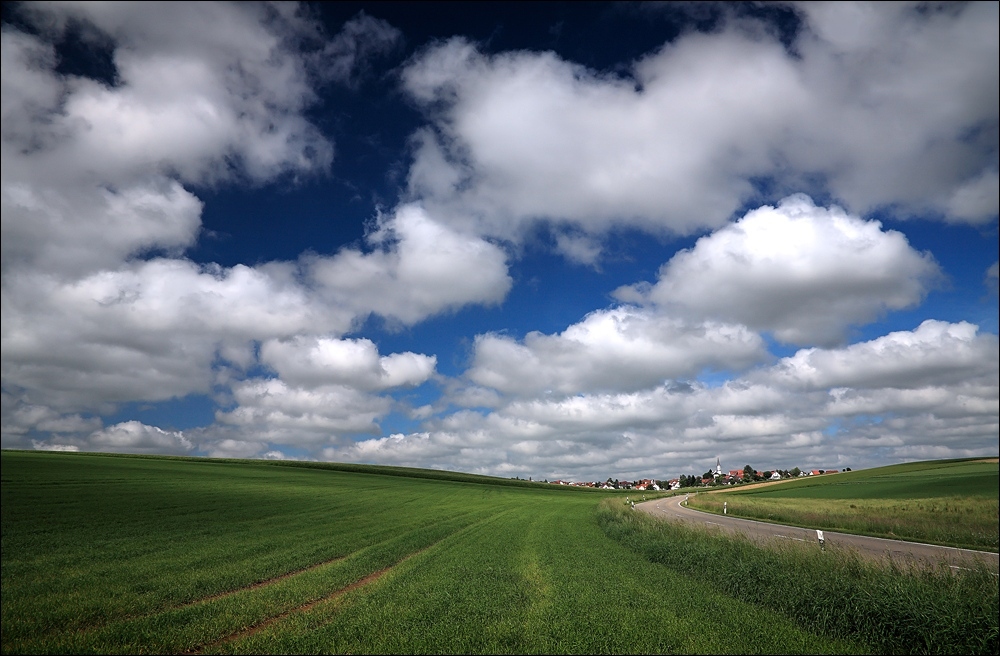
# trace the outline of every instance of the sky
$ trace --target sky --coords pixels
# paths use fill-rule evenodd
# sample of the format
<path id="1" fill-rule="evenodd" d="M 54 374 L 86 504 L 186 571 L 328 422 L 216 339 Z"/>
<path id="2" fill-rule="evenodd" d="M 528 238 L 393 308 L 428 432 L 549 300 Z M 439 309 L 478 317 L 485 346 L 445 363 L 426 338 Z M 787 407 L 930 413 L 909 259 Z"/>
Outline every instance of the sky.
<path id="1" fill-rule="evenodd" d="M 547 480 L 667 478 L 715 468 L 862 468 L 905 461 L 997 455 L 1000 414 L 998 323 L 998 3 L 975 3 L 149 3 L 4 3 L 2 47 L 2 448 L 375 463 Z"/>

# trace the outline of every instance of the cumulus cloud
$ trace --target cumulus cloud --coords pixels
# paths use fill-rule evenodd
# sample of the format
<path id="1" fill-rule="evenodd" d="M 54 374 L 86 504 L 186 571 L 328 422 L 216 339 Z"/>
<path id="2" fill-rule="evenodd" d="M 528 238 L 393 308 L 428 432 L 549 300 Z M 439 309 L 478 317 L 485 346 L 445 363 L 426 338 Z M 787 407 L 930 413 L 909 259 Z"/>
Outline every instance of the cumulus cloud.
<path id="1" fill-rule="evenodd" d="M 90 435 L 88 442 L 92 447 L 102 451 L 135 453 L 184 454 L 190 453 L 196 446 L 179 431 L 166 431 L 154 426 L 149 426 L 137 421 L 127 421 L 102 429 Z"/>
<path id="2" fill-rule="evenodd" d="M 74 275 L 117 264 L 121 259 L 150 250 L 181 250 L 194 242 L 200 227 L 201 203 L 183 186 L 244 177 L 257 181 L 324 170 L 332 159 L 332 144 L 301 114 L 314 98 L 302 63 L 292 48 L 302 24 L 268 12 L 264 5 L 201 3 L 179 10 L 167 3 L 140 7 L 132 5 L 26 5 L 19 10 L 40 29 L 38 37 L 5 26 L 3 34 L 3 195 L 3 270 L 33 268 Z M 116 74 L 114 84 L 85 77 L 58 73 L 54 45 L 72 22 L 85 25 L 111 42 Z"/>
<path id="3" fill-rule="evenodd" d="M 233 384 L 233 397 L 237 407 L 230 411 L 217 413 L 217 420 L 223 425 L 238 428 L 242 439 L 291 445 L 316 445 L 335 441 L 344 434 L 377 432 L 376 419 L 389 411 L 393 401 L 385 397 L 369 394 L 346 385 L 326 385 L 309 389 L 291 386 L 279 379 L 250 379 Z"/>
<path id="4" fill-rule="evenodd" d="M 402 205 L 390 214 L 380 217 L 377 228 L 366 237 L 373 251 L 345 248 L 332 257 L 315 259 L 311 264 L 311 275 L 331 300 L 362 315 L 373 313 L 406 324 L 412 324 L 436 313 L 474 303 L 493 304 L 503 300 L 513 283 L 507 271 L 506 255 L 502 248 L 477 236 L 463 233 L 440 223 L 418 205 Z"/>
<path id="5" fill-rule="evenodd" d="M 110 404 L 134 400 L 157 401 L 212 389 L 215 365 L 228 358 L 243 366 L 249 364 L 241 353 L 251 340 L 290 336 L 306 330 L 347 329 L 354 315 L 316 302 L 280 264 L 260 268 L 199 266 L 187 260 L 159 259 L 129 263 L 118 269 L 99 272 L 69 284 L 40 274 L 4 278 L 2 344 L 4 385 L 23 390 L 24 398 L 68 410 L 106 408 Z"/>
<path id="6" fill-rule="evenodd" d="M 394 400 L 379 393 L 395 388 L 418 386 L 431 378 L 436 364 L 436 357 L 408 352 L 380 356 L 374 343 L 366 339 L 344 339 L 299 336 L 288 340 L 267 340 L 260 346 L 260 362 L 277 373 L 279 378 L 254 378 L 232 383 L 234 409 L 217 413 L 218 426 L 206 429 L 206 436 L 212 452 L 240 453 L 255 455 L 263 451 L 265 444 L 297 445 L 312 448 L 342 441 L 358 433 L 378 433 L 377 421 L 394 407 Z"/>
<path id="7" fill-rule="evenodd" d="M 795 195 L 782 200 L 777 207 L 765 206 L 752 211 L 736 222 L 698 240 L 693 248 L 680 252 L 661 268 L 658 281 L 651 287 L 640 285 L 617 290 L 617 296 L 624 300 L 644 300 L 687 316 L 742 323 L 754 329 L 771 331 L 781 341 L 798 344 L 837 343 L 850 326 L 866 323 L 886 312 L 915 306 L 942 274 L 930 254 L 914 251 L 902 233 L 883 229 L 879 221 L 865 221 L 837 207 L 819 208 L 805 195 Z"/>
<path id="8" fill-rule="evenodd" d="M 549 52 L 486 53 L 460 37 L 429 47 L 403 71 L 404 86 L 430 117 L 431 126 L 417 134 L 409 189 L 434 214 L 484 233 L 514 239 L 532 222 L 545 219 L 573 225 L 586 234 L 597 234 L 620 224 L 683 234 L 720 226 L 757 192 L 752 181 L 767 178 L 774 189 L 830 192 L 856 213 L 889 206 L 902 216 L 931 212 L 952 221 L 985 222 L 997 216 L 997 165 L 998 20 L 996 4 L 976 3 L 936 12 L 905 4 L 840 6 L 806 3 L 798 6 L 805 23 L 790 52 L 771 33 L 752 22 L 733 18 L 715 33 L 688 33 L 639 61 L 625 77 L 589 70 Z"/>
<path id="9" fill-rule="evenodd" d="M 804 349 L 781 361 L 769 374 L 772 380 L 780 380 L 783 386 L 816 389 L 843 387 L 872 389 L 877 388 L 913 389 L 936 385 L 953 385 L 989 382 L 997 370 L 996 362 L 1000 357 L 996 335 L 979 333 L 977 327 L 966 322 L 951 323 L 926 319 L 916 330 L 894 332 L 867 342 L 855 344 L 839 349 Z"/>
<path id="10" fill-rule="evenodd" d="M 49 404 L 60 411 L 108 410 L 113 402 L 162 399 L 210 390 L 217 350 L 235 356 L 247 339 L 286 335 L 309 324 L 343 330 L 352 317 L 310 306 L 301 289 L 293 289 L 280 267 L 202 267 L 175 257 L 198 238 L 202 204 L 185 185 L 237 179 L 259 181 L 320 171 L 329 165 L 333 147 L 302 114 L 314 97 L 294 42 L 310 30 L 294 13 L 271 11 L 267 6 L 202 3 L 179 9 L 167 3 L 140 7 L 133 5 L 35 4 L 16 9 L 36 29 L 33 34 L 3 26 L 2 240 L 3 385 L 28 405 Z M 115 79 L 99 80 L 58 71 L 55 46 L 73 26 L 110 49 Z M 173 258 L 133 259 L 160 252 Z"/>
<path id="11" fill-rule="evenodd" d="M 319 82 L 361 86 L 372 62 L 390 53 L 402 37 L 392 26 L 361 13 L 325 44 L 318 24 L 292 4 L 108 4 L 19 4 L 31 33 L 6 24 L 2 37 L 2 432 L 4 446 L 276 458 L 291 454 L 514 475 L 634 477 L 670 470 L 700 473 L 715 456 L 767 466 L 842 466 L 874 448 L 891 457 L 974 455 L 996 450 L 998 340 L 969 324 L 931 321 L 860 344 L 839 346 L 851 327 L 920 302 L 941 274 L 931 256 L 913 250 L 902 235 L 859 217 L 874 209 L 983 225 L 997 216 L 997 4 L 975 3 L 926 11 L 909 5 L 802 4 L 803 28 L 788 48 L 760 26 L 734 17 L 709 34 L 689 32 L 618 73 L 598 72 L 541 51 L 488 54 L 462 37 L 435 43 L 408 62 L 400 79 L 429 122 L 414 134 L 405 202 L 377 217 L 362 244 L 282 262 L 227 267 L 195 264 L 183 257 L 201 234 L 202 189 L 231 183 L 259 185 L 324 173 L 333 159 L 333 145 L 308 118 Z M 438 401 L 410 410 L 392 398 L 397 391 L 441 379 L 434 354 L 380 352 L 373 341 L 349 334 L 373 314 L 401 327 L 472 304 L 500 304 L 512 287 L 508 256 L 538 221 L 547 221 L 557 250 L 572 262 L 599 267 L 604 233 L 622 226 L 670 235 L 715 230 L 665 264 L 657 281 L 618 289 L 619 306 L 592 312 L 560 333 L 479 334 L 469 368 Z M 221 407 L 212 426 L 173 432 L 131 420 L 106 427 L 94 416 L 129 401 L 153 401 L 212 393 Z M 76 28 L 111 55 L 108 80 L 60 72 L 58 43 Z M 821 208 L 801 194 L 733 218 L 763 194 L 816 191 L 849 209 Z M 423 423 L 416 432 L 382 436 L 379 422 L 395 410 Z M 759 334 L 809 347 L 773 363 Z M 996 289 L 996 263 L 986 281 Z"/>
<path id="12" fill-rule="evenodd" d="M 587 391 L 640 389 L 670 379 L 696 376 L 704 369 L 728 370 L 741 369 L 766 357 L 763 339 L 743 326 L 713 322 L 694 324 L 635 307 L 622 306 L 613 309 L 593 312 L 582 321 L 555 335 L 530 332 L 521 343 L 500 334 L 479 335 L 476 339 L 473 365 L 466 375 L 476 384 L 514 395 L 532 395 L 543 393 L 571 394 Z"/>
<path id="13" fill-rule="evenodd" d="M 361 389 L 380 390 L 406 385 L 417 385 L 427 380 L 434 370 L 436 357 L 406 352 L 380 357 L 376 345 L 367 339 L 296 338 L 285 341 L 271 340 L 261 345 L 260 361 L 276 371 L 281 379 L 292 385 L 314 387 L 326 384 L 347 384 Z"/>
<path id="14" fill-rule="evenodd" d="M 35 30 L 33 34 L 3 27 L 2 332 L 5 441 L 64 425 L 94 431 L 77 412 L 108 412 L 127 401 L 157 401 L 217 391 L 241 379 L 256 362 L 258 345 L 276 370 L 290 375 L 292 387 L 279 388 L 290 398 L 301 385 L 338 380 L 347 396 L 365 418 L 336 424 L 372 431 L 372 418 L 383 413 L 387 401 L 367 394 L 424 381 L 434 370 L 435 358 L 411 353 L 378 355 L 369 341 L 338 342 L 338 338 L 372 313 L 407 324 L 468 303 L 498 303 L 511 287 L 504 250 L 480 238 L 441 225 L 416 206 L 404 206 L 380 219 L 365 251 L 351 247 L 330 255 L 307 255 L 298 261 L 229 266 L 198 265 L 181 256 L 200 234 L 202 204 L 191 187 L 236 182 L 260 183 L 325 171 L 332 159 L 332 145 L 304 115 L 315 98 L 313 74 L 320 65 L 341 82 L 357 80 L 369 59 L 387 51 L 400 37 L 390 25 L 360 14 L 326 48 L 304 55 L 298 48 L 317 39 L 318 27 L 293 6 L 204 3 L 178 8 L 168 3 L 140 8 L 128 5 L 27 5 L 18 9 Z M 100 80 L 59 72 L 55 46 L 73 28 L 111 52 L 115 80 Z M 248 406 L 224 415 L 229 424 L 255 416 L 265 424 L 289 425 L 296 412 L 256 407 L 252 380 L 237 390 Z M 320 370 L 303 362 L 301 348 L 348 357 L 351 344 L 372 356 L 370 369 L 348 371 L 357 360 Z M 258 447 L 236 448 L 219 437 L 211 453 L 249 453 Z M 93 433 L 102 442 L 125 433 Z"/>
<path id="15" fill-rule="evenodd" d="M 0 395 L 0 410 L 2 417 L 0 424 L 0 433 L 7 438 L 17 439 L 22 445 L 26 444 L 23 438 L 33 432 L 52 434 L 67 434 L 90 433 L 101 428 L 102 424 L 101 419 L 94 417 L 85 417 L 79 414 L 69 414 L 58 412 L 47 406 L 27 403 L 19 397 L 5 390 Z"/>
<path id="16" fill-rule="evenodd" d="M 1000 393 L 999 357 L 997 335 L 981 334 L 970 324 L 926 321 L 913 331 L 899 331 L 870 341 L 834 349 L 807 349 L 717 385 L 670 381 L 631 391 L 589 392 L 523 398 L 505 393 L 492 411 L 460 411 L 433 422 L 423 432 L 364 440 L 355 445 L 333 445 L 325 452 L 328 458 L 424 466 L 443 461 L 465 470 L 498 475 L 590 478 L 651 476 L 659 472 L 700 473 L 714 464 L 716 455 L 735 467 L 749 462 L 761 467 L 851 467 L 877 448 L 891 460 L 925 457 L 956 457 L 994 453 L 1000 420 L 996 399 Z"/>
<path id="17" fill-rule="evenodd" d="M 211 440 L 201 445 L 208 457 L 217 458 L 248 458 L 259 457 L 266 447 L 268 443 L 242 439 L 227 438 L 223 439 Z M 262 455 L 266 459 L 283 459 L 280 452 L 270 451 Z"/>

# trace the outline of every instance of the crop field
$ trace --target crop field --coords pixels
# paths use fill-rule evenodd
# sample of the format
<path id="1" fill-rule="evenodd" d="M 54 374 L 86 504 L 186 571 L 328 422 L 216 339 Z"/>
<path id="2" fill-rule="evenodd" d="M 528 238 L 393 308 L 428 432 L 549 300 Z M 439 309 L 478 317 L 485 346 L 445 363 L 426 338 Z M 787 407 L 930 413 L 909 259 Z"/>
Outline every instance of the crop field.
<path id="1" fill-rule="evenodd" d="M 724 501 L 731 515 L 806 527 L 909 540 L 997 552 L 1000 535 L 1000 472 L 996 459 L 920 462 L 838 474 L 815 476 L 782 483 L 728 491 L 716 494 L 699 494 L 688 503 L 693 507 L 721 514 Z"/>
<path id="2" fill-rule="evenodd" d="M 853 653 L 892 651 L 989 653 L 997 646 L 997 582 L 988 572 L 890 572 L 806 550 L 774 551 L 657 522 L 627 509 L 619 495 L 443 472 L 372 467 L 3 451 L 2 456 L 2 647 L 4 653 Z M 862 600 L 851 606 L 824 603 L 824 595 Z M 862 602 L 877 598 L 880 616 Z M 790 575 L 802 591 L 790 593 Z"/>

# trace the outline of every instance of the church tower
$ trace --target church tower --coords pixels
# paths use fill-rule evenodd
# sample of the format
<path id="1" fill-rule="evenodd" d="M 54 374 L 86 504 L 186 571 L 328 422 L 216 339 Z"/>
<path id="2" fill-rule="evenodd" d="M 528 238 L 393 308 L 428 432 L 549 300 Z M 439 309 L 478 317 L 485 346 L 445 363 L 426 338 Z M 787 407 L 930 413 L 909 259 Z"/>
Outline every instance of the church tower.
<path id="1" fill-rule="evenodd" d="M 719 478 L 722 474 L 721 462 L 719 458 L 717 458 L 717 467 L 716 465 L 714 476 Z"/>

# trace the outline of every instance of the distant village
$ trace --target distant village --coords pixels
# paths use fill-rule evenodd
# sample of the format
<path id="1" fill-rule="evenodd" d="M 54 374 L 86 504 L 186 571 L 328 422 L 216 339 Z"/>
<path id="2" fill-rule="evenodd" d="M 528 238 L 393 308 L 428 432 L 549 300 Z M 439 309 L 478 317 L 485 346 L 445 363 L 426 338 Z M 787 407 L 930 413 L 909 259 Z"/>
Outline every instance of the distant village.
<path id="1" fill-rule="evenodd" d="M 796 466 L 790 470 L 778 469 L 758 470 L 748 464 L 742 469 L 735 469 L 724 472 L 721 465 L 721 461 L 717 459 L 716 467 L 707 471 L 699 477 L 694 475 L 684 475 L 669 480 L 643 479 L 629 481 L 609 478 L 605 481 L 586 481 L 582 482 L 557 480 L 545 481 L 552 484 L 605 489 L 625 489 L 641 491 L 675 490 L 693 487 L 711 487 L 777 480 L 837 473 L 839 469 L 822 469 L 802 470 Z M 842 471 L 852 471 L 849 466 Z"/>

